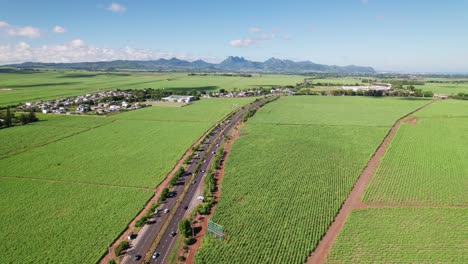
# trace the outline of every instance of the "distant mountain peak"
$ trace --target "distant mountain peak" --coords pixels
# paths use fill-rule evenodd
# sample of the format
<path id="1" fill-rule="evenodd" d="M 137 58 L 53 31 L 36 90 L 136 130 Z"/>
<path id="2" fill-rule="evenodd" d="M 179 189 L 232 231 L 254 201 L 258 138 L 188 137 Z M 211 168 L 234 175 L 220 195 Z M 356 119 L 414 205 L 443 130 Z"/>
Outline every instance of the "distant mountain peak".
<path id="1" fill-rule="evenodd" d="M 20 68 L 39 68 L 43 67 L 56 68 L 86 69 L 93 70 L 122 69 L 160 70 L 167 71 L 194 71 L 247 72 L 284 73 L 304 73 L 315 72 L 351 74 L 362 73 L 375 73 L 374 68 L 353 65 L 345 66 L 340 66 L 317 64 L 310 61 L 300 61 L 284 60 L 272 57 L 263 62 L 251 61 L 239 56 L 230 56 L 218 64 L 206 62 L 200 59 L 192 62 L 176 58 L 166 59 L 162 58 L 155 60 L 144 60 L 140 61 L 124 60 L 120 60 L 101 62 L 60 63 L 52 63 L 26 62 L 21 64 L 7 65 Z"/>

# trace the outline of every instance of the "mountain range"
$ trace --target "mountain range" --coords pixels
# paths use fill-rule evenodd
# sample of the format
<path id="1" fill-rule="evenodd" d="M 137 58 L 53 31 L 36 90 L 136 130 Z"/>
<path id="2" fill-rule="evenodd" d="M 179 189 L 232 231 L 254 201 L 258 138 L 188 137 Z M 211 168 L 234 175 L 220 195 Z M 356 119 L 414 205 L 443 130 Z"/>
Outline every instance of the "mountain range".
<path id="1" fill-rule="evenodd" d="M 371 74 L 376 72 L 372 67 L 357 66 L 355 65 L 343 66 L 327 65 L 314 63 L 310 61 L 301 61 L 283 60 L 275 58 L 271 58 L 263 62 L 259 62 L 248 60 L 242 57 L 230 56 L 219 63 L 211 63 L 201 60 L 192 61 L 192 62 L 175 58 L 169 59 L 147 60 L 121 60 L 94 62 L 58 63 L 24 62 L 26 63 L 7 65 L 8 66 L 22 68 L 64 68 L 75 69 L 98 70 L 146 70 L 169 71 L 183 71 L 206 72 L 251 72 L 274 73 L 304 73 L 315 72 L 353 74 L 362 73 Z"/>

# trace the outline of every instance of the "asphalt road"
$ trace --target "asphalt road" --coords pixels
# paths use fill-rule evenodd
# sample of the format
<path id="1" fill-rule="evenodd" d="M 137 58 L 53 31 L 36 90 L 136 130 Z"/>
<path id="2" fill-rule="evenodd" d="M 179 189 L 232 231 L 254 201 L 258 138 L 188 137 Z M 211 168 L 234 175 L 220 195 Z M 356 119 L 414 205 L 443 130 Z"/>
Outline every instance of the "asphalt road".
<path id="1" fill-rule="evenodd" d="M 177 225 L 184 217 L 187 212 L 187 208 L 192 209 L 194 204 L 198 202 L 196 198 L 197 189 L 201 188 L 206 172 L 211 165 L 215 154 L 222 142 L 225 134 L 226 136 L 242 118 L 247 109 L 241 109 L 230 118 L 218 127 L 195 154 L 186 169 L 186 173 L 180 178 L 173 191 L 176 196 L 166 199 L 165 203 L 160 206 L 160 210 L 140 231 L 137 238 L 132 241 L 132 246 L 123 260 L 124 264 L 135 263 L 142 263 L 146 254 L 150 249 L 151 245 L 157 236 L 170 213 L 164 213 L 165 209 L 172 210 L 184 189 L 188 185 L 188 189 L 175 213 L 169 223 L 156 249 L 152 254 L 157 253 L 157 257 L 151 258 L 151 263 L 166 263 L 168 256 L 172 249 L 178 233 Z M 248 110 L 256 107 L 263 101 L 259 101 L 251 104 L 246 107 Z M 201 157 L 205 157 L 198 171 L 194 171 Z M 188 182 L 193 172 L 195 173 L 194 182 Z M 134 257 L 138 255 L 142 257 L 138 260 Z M 175 236 L 170 235 L 172 232 L 176 232 Z M 213 142 L 214 144 L 212 148 L 208 149 Z"/>

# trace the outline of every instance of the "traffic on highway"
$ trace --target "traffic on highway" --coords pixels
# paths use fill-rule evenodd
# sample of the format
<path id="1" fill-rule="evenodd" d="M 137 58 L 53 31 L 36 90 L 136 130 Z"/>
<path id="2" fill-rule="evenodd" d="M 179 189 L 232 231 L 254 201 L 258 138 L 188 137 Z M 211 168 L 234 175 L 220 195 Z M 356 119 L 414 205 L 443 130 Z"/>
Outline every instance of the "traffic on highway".
<path id="1" fill-rule="evenodd" d="M 200 203 L 200 194 L 198 190 L 202 190 L 203 186 L 204 178 L 213 161 L 215 155 L 223 140 L 225 135 L 229 134 L 236 125 L 241 119 L 246 111 L 257 107 L 269 99 L 262 99 L 240 109 L 227 119 L 222 122 L 217 126 L 194 154 L 183 174 L 175 185 L 166 201 L 154 212 L 154 215 L 131 242 L 132 246 L 128 251 L 122 263 L 144 263 L 146 258 L 146 262 L 155 264 L 166 263 L 175 241 L 178 234 L 177 226 L 180 221 L 189 214 L 196 204 Z M 155 242 L 157 244 L 154 250 Z"/>

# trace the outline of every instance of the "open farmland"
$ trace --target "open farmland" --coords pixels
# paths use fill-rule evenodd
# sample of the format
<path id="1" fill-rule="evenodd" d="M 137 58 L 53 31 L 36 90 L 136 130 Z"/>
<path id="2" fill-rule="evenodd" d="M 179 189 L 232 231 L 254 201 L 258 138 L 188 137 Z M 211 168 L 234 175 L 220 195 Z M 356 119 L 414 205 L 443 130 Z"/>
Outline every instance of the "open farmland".
<path id="1" fill-rule="evenodd" d="M 196 263 L 303 263 L 329 226 L 359 174 L 394 122 L 400 117 L 420 107 L 428 101 L 359 97 L 286 97 L 269 104 L 258 112 L 242 131 L 244 135 L 233 144 L 226 166 L 221 187 L 221 197 L 213 216 L 212 220 L 223 226 L 227 238 L 222 241 L 205 239 L 196 256 Z"/>
<path id="2" fill-rule="evenodd" d="M 468 226 L 466 219 L 468 208 L 453 209 L 441 208 L 371 208 L 373 209 L 356 210 L 351 213 L 344 228 L 341 232 L 326 263 L 460 263 L 465 263 L 468 258 Z"/>
<path id="3" fill-rule="evenodd" d="M 255 99 L 205 99 L 184 107 L 151 107 L 106 117 L 76 116 L 59 116 L 53 115 L 41 116 L 45 121 L 0 130 L 0 192 L 9 194 L 0 203 L 2 225 L 0 229 L 8 241 L 1 245 L 0 262 L 13 263 L 35 262 L 60 263 L 92 263 L 97 261 L 111 243 L 141 209 L 153 193 L 153 189 L 165 176 L 190 145 L 218 120 L 234 110 L 233 105 L 240 107 Z"/>
<path id="4" fill-rule="evenodd" d="M 365 194 L 364 201 L 371 204 L 408 205 L 459 206 L 468 205 L 468 193 L 466 188 L 468 184 L 468 150 L 465 145 L 460 143 L 468 141 L 468 118 L 464 117 L 460 118 L 452 116 L 457 113 L 462 116 L 467 112 L 468 102 L 460 101 L 442 101 L 434 104 L 415 115 L 420 117 L 415 124 L 402 124 L 398 132 L 389 147 Z"/>
<path id="5" fill-rule="evenodd" d="M 465 263 L 468 258 L 468 226 L 465 218 L 468 213 L 468 168 L 466 164 L 468 153 L 462 142 L 467 140 L 468 121 L 467 114 L 468 102 L 449 100 L 437 102 L 408 118 L 408 122 L 401 125 L 388 148 L 362 198 L 364 203 L 360 206 L 366 209 L 357 209 L 350 214 L 327 259 L 328 263 L 366 263 L 370 262 L 397 263 Z"/>
<path id="6" fill-rule="evenodd" d="M 0 130 L 0 159 L 12 155 L 41 146 L 46 145 L 55 141 L 66 138 L 103 125 L 113 121 L 114 119 L 110 118 L 87 116 L 75 116 L 73 117 L 67 116 L 47 115 L 37 114 L 41 121 L 26 126 L 14 127 Z"/>
<path id="7" fill-rule="evenodd" d="M 105 250 L 107 246 L 121 231 L 152 194 L 152 190 L 142 190 L 52 182 L 18 179 L 10 179 L 0 178 L 0 191 L 3 195 L 0 201 L 0 208 L 2 212 L 0 216 L 0 231 L 3 235 L 3 240 L 0 244 L 0 263 L 93 263 L 97 261 Z"/>
<path id="8" fill-rule="evenodd" d="M 424 91 L 431 91 L 435 93 L 453 95 L 455 95 L 459 93 L 468 93 L 468 82 L 465 78 L 464 82 L 460 83 L 456 80 L 452 80 L 442 79 L 444 81 L 441 83 L 431 83 L 427 82 L 423 85 L 416 85 L 417 90 L 418 89 L 422 89 Z"/>
<path id="9" fill-rule="evenodd" d="M 169 90 L 195 90 L 216 91 L 220 89 L 224 89 L 229 91 L 235 89 L 246 89 L 258 87 L 270 87 L 278 85 L 293 85 L 303 81 L 304 76 L 284 75 L 262 75 L 250 77 L 229 76 L 216 76 L 212 75 L 204 76 L 190 76 L 186 73 L 146 73 L 142 72 L 114 73 L 93 73 L 82 71 L 40 71 L 42 72 L 24 73 L 0 73 L 0 89 L 8 89 L 6 90 L 0 90 L 0 106 L 13 105 L 21 102 L 42 100 L 73 96 L 107 90 L 126 89 L 163 88 Z"/>

